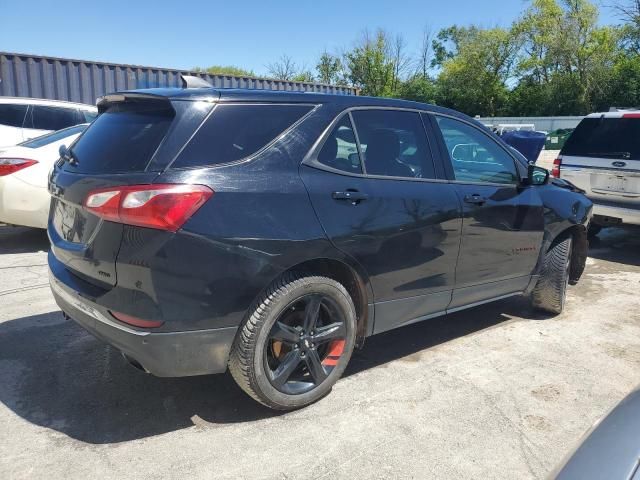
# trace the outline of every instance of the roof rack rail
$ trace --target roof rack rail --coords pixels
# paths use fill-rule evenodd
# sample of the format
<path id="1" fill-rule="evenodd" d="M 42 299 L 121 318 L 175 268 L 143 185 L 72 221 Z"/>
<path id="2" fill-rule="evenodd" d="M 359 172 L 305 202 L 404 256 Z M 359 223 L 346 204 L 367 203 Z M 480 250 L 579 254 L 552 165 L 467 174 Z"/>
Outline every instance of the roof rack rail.
<path id="1" fill-rule="evenodd" d="M 181 75 L 182 83 L 182 88 L 188 89 L 189 88 L 211 88 L 214 86 L 202 78 L 196 76 L 190 75 Z"/>

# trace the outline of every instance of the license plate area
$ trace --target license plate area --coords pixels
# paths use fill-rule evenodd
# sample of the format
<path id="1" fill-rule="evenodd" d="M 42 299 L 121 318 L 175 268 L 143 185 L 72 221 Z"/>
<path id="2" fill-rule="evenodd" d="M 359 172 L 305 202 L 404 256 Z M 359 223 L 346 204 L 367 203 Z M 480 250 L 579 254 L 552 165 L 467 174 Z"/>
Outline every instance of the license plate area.
<path id="1" fill-rule="evenodd" d="M 623 174 L 591 174 L 591 187 L 594 192 L 608 194 L 606 193 L 632 196 L 640 196 L 640 177 Z"/>

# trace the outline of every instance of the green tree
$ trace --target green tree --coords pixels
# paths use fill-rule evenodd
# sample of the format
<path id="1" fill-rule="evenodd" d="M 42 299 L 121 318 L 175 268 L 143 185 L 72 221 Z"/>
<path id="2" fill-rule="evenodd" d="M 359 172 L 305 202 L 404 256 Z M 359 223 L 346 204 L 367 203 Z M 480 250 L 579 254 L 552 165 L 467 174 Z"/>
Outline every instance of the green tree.
<path id="1" fill-rule="evenodd" d="M 566 114 L 586 114 L 593 110 L 608 88 L 612 68 L 617 58 L 620 41 L 620 28 L 598 26 L 598 8 L 588 0 L 534 0 L 513 28 L 514 34 L 520 38 L 522 46 L 518 56 L 516 71 L 518 84 L 511 93 L 510 108 L 512 114 L 530 110 L 532 102 L 541 114 L 551 115 Z"/>
<path id="2" fill-rule="evenodd" d="M 400 84 L 397 94 L 398 98 L 426 103 L 436 103 L 436 99 L 437 95 L 435 82 L 427 76 L 427 78 L 420 73 L 416 73 L 405 81 Z"/>
<path id="3" fill-rule="evenodd" d="M 640 107 L 640 57 L 636 55 L 623 58 L 614 66 L 610 100 L 610 106 L 617 106 Z"/>
<path id="4" fill-rule="evenodd" d="M 379 30 L 372 36 L 365 31 L 361 40 L 353 49 L 345 53 L 344 57 L 349 79 L 352 85 L 359 87 L 364 95 L 379 96 L 393 96 L 397 87 L 397 67 L 388 35 L 384 30 Z"/>
<path id="5" fill-rule="evenodd" d="M 325 51 L 320 57 L 316 66 L 317 76 L 319 83 L 330 84 L 339 84 L 344 83 L 343 72 L 343 66 L 340 58 Z"/>
<path id="6" fill-rule="evenodd" d="M 434 66 L 440 66 L 441 70 L 437 80 L 437 103 L 474 115 L 486 115 L 493 116 L 503 112 L 507 108 L 509 90 L 507 86 L 519 47 L 518 38 L 509 30 L 500 28 L 482 29 L 474 26 L 468 27 L 453 26 L 440 32 L 434 42 Z"/>
<path id="7" fill-rule="evenodd" d="M 215 75 L 224 75 L 241 76 L 254 77 L 257 75 L 251 70 L 247 70 L 240 67 L 229 65 L 225 66 L 219 65 L 215 65 L 208 67 L 204 68 L 200 67 L 194 67 L 191 71 L 198 72 L 207 73 Z"/>
<path id="8" fill-rule="evenodd" d="M 292 80 L 298 82 L 304 82 L 311 83 L 316 81 L 314 75 L 311 71 L 304 69 L 296 73 L 292 78 Z"/>

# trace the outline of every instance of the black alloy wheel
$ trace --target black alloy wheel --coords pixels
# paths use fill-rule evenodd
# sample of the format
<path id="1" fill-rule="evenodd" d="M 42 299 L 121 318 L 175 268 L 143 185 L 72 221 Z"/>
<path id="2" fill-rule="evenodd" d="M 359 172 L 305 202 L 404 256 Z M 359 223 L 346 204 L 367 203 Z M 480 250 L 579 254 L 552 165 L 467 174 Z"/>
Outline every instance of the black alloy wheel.
<path id="1" fill-rule="evenodd" d="M 337 364 L 344 350 L 347 332 L 344 319 L 340 318 L 340 311 L 334 300 L 329 296 L 320 294 L 310 294 L 296 300 L 286 308 L 274 324 L 268 336 L 269 348 L 265 349 L 265 365 L 269 380 L 275 388 L 285 394 L 294 395 L 307 392 L 315 388 L 327 379 Z"/>

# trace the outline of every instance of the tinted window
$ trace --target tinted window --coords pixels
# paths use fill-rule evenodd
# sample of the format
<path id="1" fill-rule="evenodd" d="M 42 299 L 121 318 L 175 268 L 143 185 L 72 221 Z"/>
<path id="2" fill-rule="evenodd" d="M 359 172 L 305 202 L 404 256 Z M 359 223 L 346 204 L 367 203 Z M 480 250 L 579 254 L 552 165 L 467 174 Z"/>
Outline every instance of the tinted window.
<path id="1" fill-rule="evenodd" d="M 30 148 L 38 148 L 60 141 L 73 135 L 79 134 L 87 128 L 87 125 L 79 125 L 46 134 L 27 141 L 18 145 Z"/>
<path id="2" fill-rule="evenodd" d="M 614 158 L 640 160 L 640 118 L 610 118 L 606 119 L 594 118 L 587 118 L 582 120 L 574 132 L 570 136 L 562 150 L 562 155 Z"/>
<path id="3" fill-rule="evenodd" d="M 344 115 L 335 127 L 325 142 L 317 158 L 320 163 L 336 169 L 351 173 L 362 173 L 361 163 L 357 147 L 355 136 L 349 115 Z"/>
<path id="4" fill-rule="evenodd" d="M 438 124 L 441 130 L 452 164 L 456 180 L 474 182 L 479 182 L 509 184 L 518 183 L 518 178 L 514 159 L 503 150 L 498 143 L 476 128 L 463 122 L 446 117 L 436 116 Z"/>
<path id="5" fill-rule="evenodd" d="M 126 104 L 112 107 L 101 115 L 91 124 L 73 147 L 73 153 L 78 161 L 78 166 L 72 166 L 67 162 L 65 168 L 84 173 L 117 173 L 144 170 L 166 134 L 174 116 L 173 110 L 162 109 L 157 107 L 134 106 Z"/>
<path id="6" fill-rule="evenodd" d="M 91 123 L 98 115 L 98 113 L 93 111 L 79 110 L 79 114 L 81 117 L 83 123 Z"/>
<path id="7" fill-rule="evenodd" d="M 197 167 L 232 162 L 252 155 L 275 139 L 305 114 L 311 110 L 311 106 L 291 105 L 250 105 L 218 105 L 183 151 L 173 166 L 178 167 Z"/>
<path id="8" fill-rule="evenodd" d="M 399 177 L 420 178 L 435 178 L 433 161 L 429 150 L 423 125 L 419 114 L 414 112 L 387 110 L 358 110 L 353 112 L 353 117 L 364 157 L 365 170 L 367 174 Z"/>
<path id="9" fill-rule="evenodd" d="M 27 105 L 7 104 L 0 104 L 0 124 L 8 126 L 17 127 L 22 127 L 24 122 L 25 117 L 27 110 Z"/>
<path id="10" fill-rule="evenodd" d="M 54 107 L 38 105 L 33 105 L 30 116 L 25 127 L 30 128 L 44 130 L 58 130 L 81 123 L 85 122 L 84 117 L 80 117 L 78 110 L 69 108 Z"/>

